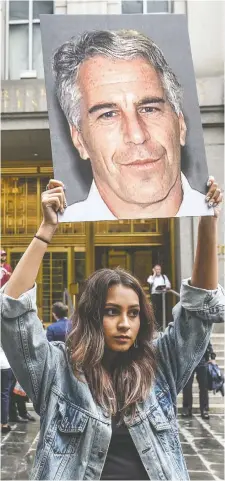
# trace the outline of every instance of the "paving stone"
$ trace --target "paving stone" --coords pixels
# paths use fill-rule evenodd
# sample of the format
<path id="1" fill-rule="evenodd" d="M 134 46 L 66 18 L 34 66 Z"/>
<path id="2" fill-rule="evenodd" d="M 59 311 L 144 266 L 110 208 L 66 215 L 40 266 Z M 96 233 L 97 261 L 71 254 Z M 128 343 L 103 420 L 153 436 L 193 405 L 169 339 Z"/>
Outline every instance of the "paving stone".
<path id="1" fill-rule="evenodd" d="M 188 470 L 195 471 L 204 471 L 207 469 L 206 467 L 197 454 L 195 455 L 185 455 L 185 459 L 187 467 Z"/>
<path id="2" fill-rule="evenodd" d="M 191 447 L 189 443 L 183 443 L 181 444 L 182 448 L 183 454 L 191 455 L 195 455 L 196 453 L 192 447 Z"/>
<path id="3" fill-rule="evenodd" d="M 221 449 L 214 450 L 208 449 L 202 449 L 201 451 L 201 455 L 210 463 L 224 463 L 224 450 L 222 446 L 221 445 Z"/>
<path id="4" fill-rule="evenodd" d="M 30 445 L 30 443 L 26 442 L 27 443 L 19 442 L 21 443 L 15 442 L 8 442 L 4 444 L 3 444 L 1 448 L 1 454 L 4 455 L 15 455 L 20 456 L 20 458 L 26 454 L 29 449 Z"/>
<path id="5" fill-rule="evenodd" d="M 201 471 L 193 472 L 189 471 L 190 480 L 193 481 L 214 481 L 214 479 L 211 474 L 206 471 Z"/>
<path id="6" fill-rule="evenodd" d="M 215 450 L 215 451 L 221 447 L 222 447 L 218 441 L 214 438 L 211 435 L 211 438 L 196 438 L 194 439 L 194 443 L 197 449 L 199 450 L 208 449 Z"/>
<path id="7" fill-rule="evenodd" d="M 225 477 L 224 467 L 224 463 L 217 464 L 215 463 L 216 464 L 211 464 L 210 467 L 214 474 L 215 475 L 224 481 Z"/>

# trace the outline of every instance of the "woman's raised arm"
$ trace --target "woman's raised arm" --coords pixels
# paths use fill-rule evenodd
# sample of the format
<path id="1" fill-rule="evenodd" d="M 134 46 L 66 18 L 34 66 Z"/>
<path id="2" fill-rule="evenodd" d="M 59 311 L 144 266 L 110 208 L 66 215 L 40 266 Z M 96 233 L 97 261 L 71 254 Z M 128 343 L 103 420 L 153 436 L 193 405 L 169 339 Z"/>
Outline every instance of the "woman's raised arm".
<path id="1" fill-rule="evenodd" d="M 40 238 L 34 237 L 17 265 L 8 282 L 3 292 L 12 298 L 17 299 L 22 294 L 32 288 L 36 279 L 40 265 L 44 255 L 57 227 L 58 221 L 57 211 L 63 212 L 66 203 L 64 191 L 62 182 L 52 179 L 48 183 L 48 190 L 42 193 L 42 204 L 43 220 L 36 235 Z M 44 240 L 40 240 L 41 237 Z"/>
<path id="2" fill-rule="evenodd" d="M 216 290 L 218 283 L 218 270 L 217 247 L 217 226 L 220 206 L 219 205 L 222 200 L 222 195 L 217 183 L 215 183 L 214 178 L 210 176 L 209 182 L 210 186 L 207 197 L 211 203 L 215 206 L 214 209 L 215 215 L 211 216 L 201 217 L 199 222 L 198 231 L 198 236 L 196 252 L 191 281 L 191 286 L 209 290 Z"/>

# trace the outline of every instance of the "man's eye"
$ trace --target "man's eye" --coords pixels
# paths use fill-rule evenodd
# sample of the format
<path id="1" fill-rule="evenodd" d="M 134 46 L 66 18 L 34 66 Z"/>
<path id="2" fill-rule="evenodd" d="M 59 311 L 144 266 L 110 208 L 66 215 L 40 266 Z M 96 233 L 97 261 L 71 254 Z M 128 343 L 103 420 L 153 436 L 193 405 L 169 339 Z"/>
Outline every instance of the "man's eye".
<path id="1" fill-rule="evenodd" d="M 144 107 L 143 106 L 140 110 L 140 113 L 156 113 L 160 111 L 160 109 L 156 107 L 148 106 Z"/>
<path id="2" fill-rule="evenodd" d="M 110 119 L 116 116 L 116 112 L 114 111 L 109 111 L 107 112 L 106 112 L 98 117 L 101 119 Z"/>

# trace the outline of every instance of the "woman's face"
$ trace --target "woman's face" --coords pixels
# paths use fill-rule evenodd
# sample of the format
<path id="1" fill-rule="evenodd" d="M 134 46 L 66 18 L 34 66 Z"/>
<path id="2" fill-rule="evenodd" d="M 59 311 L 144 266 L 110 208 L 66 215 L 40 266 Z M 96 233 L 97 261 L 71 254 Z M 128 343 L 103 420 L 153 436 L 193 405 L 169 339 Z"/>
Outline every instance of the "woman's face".
<path id="1" fill-rule="evenodd" d="M 134 343 L 140 328 L 140 305 L 138 296 L 134 290 L 120 284 L 118 285 L 114 285 L 109 288 L 104 311 L 103 322 L 103 328 L 106 346 L 113 351 L 124 352 L 128 350 Z"/>

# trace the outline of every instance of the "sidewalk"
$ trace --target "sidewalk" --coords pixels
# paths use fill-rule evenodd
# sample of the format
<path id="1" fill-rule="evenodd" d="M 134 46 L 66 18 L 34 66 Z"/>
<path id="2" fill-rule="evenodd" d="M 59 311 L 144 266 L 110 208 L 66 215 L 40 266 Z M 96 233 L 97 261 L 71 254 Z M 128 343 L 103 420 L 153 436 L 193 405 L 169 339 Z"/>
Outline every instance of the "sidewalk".
<path id="1" fill-rule="evenodd" d="M 199 415 L 195 415 L 190 419 L 182 419 L 179 415 L 180 438 L 191 481 L 217 481 L 225 479 L 224 472 L 224 419 L 222 415 L 216 414 L 212 414 L 209 421 L 203 421 Z M 38 437 L 39 421 L 35 422 L 30 422 L 27 424 L 16 424 L 12 425 L 12 431 L 6 435 L 2 436 L 1 459 L 1 480 L 27 480 L 33 459 Z"/>

